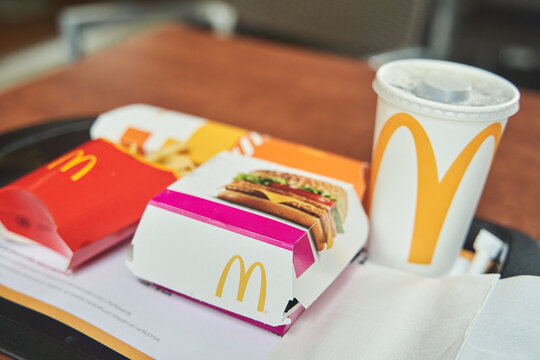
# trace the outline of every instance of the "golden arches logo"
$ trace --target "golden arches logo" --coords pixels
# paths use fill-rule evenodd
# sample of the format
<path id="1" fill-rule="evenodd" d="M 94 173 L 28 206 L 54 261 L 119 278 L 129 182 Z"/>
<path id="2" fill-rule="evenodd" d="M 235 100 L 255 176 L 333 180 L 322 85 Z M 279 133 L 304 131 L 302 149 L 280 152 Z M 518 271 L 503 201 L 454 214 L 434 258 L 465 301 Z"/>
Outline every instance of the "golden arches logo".
<path id="1" fill-rule="evenodd" d="M 217 297 L 221 297 L 223 293 L 223 289 L 231 267 L 236 260 L 238 260 L 240 267 L 240 274 L 238 291 L 237 296 L 238 301 L 242 302 L 245 294 L 248 282 L 253 272 L 256 267 L 260 268 L 261 280 L 257 311 L 262 312 L 264 311 L 266 296 L 266 275 L 264 267 L 260 262 L 253 263 L 246 272 L 244 261 L 240 255 L 234 255 L 228 262 L 223 270 L 220 278 L 218 284 L 215 295 Z"/>
<path id="2" fill-rule="evenodd" d="M 72 181 L 77 181 L 89 172 L 93 168 L 97 161 L 96 155 L 85 154 L 83 150 L 78 149 L 64 155 L 48 165 L 46 169 L 52 169 L 57 166 L 65 162 L 65 164 L 60 167 L 60 172 L 65 172 L 74 167 L 82 163 L 87 162 L 84 166 L 74 174 L 70 177 Z"/>
<path id="3" fill-rule="evenodd" d="M 381 161 L 387 146 L 394 133 L 401 127 L 406 127 L 410 132 L 413 138 L 416 150 L 418 179 L 417 186 L 416 212 L 414 223 L 412 241 L 408 261 L 413 263 L 424 264 L 431 264 L 432 259 L 438 239 L 448 211 L 458 187 L 471 161 L 482 144 L 492 135 L 495 141 L 493 155 L 498 145 L 502 132 L 502 127 L 500 123 L 495 123 L 486 127 L 471 140 L 454 161 L 440 182 L 439 181 L 436 161 L 432 145 L 425 131 L 419 122 L 413 117 L 403 112 L 392 116 L 382 128 L 373 155 L 371 175 L 371 188 L 369 193 L 368 208 L 370 208 L 376 180 Z"/>

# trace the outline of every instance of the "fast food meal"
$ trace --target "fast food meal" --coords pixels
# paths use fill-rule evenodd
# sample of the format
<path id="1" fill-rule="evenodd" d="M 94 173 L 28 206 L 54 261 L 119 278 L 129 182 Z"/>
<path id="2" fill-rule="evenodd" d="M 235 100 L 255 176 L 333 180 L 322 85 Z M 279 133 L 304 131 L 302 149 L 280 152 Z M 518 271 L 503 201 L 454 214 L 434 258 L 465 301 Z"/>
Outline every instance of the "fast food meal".
<path id="1" fill-rule="evenodd" d="M 184 114 L 144 105 L 129 105 L 100 115 L 90 129 L 91 140 L 71 150 L 49 163 L 0 189 L 0 233 L 7 239 L 26 238 L 60 255 L 54 264 L 36 252 L 35 259 L 62 271 L 71 270 L 133 234 L 148 202 L 168 186 L 225 150 L 243 154 L 250 158 L 261 159 L 285 166 L 283 173 L 307 172 L 329 179 L 334 179 L 351 195 L 344 184 L 354 185 L 355 195 L 362 199 L 365 187 L 364 176 L 366 164 L 361 162 L 309 148 L 245 130 Z M 320 250 L 334 246 L 336 255 L 345 246 L 351 254 L 357 250 L 358 243 L 346 239 L 354 236 L 356 221 L 347 223 L 347 232 L 333 244 L 335 235 L 342 231 L 341 224 L 346 215 L 347 206 L 342 189 L 335 191 L 332 185 L 310 179 L 301 181 L 296 175 L 267 175 L 283 179 L 267 186 L 270 190 L 264 195 L 265 186 L 242 179 L 244 186 L 261 197 L 252 200 L 264 200 L 278 210 L 265 210 L 260 207 L 270 218 L 273 211 L 287 221 L 289 226 L 302 233 L 303 239 L 286 243 L 296 255 L 295 271 L 302 268 L 298 255 L 304 249 L 310 254 L 316 247 Z M 211 173 L 211 177 L 216 180 L 209 190 L 214 201 L 216 190 L 237 174 L 267 167 L 263 164 L 256 164 L 252 167 L 227 168 L 226 174 Z M 237 198 L 243 193 L 225 189 L 222 198 Z M 349 216 L 353 217 L 356 204 L 349 199 Z M 292 189 L 276 189 L 280 185 L 288 186 Z M 240 179 L 230 186 L 239 186 Z M 253 191 L 255 186 L 259 186 L 259 192 Z M 323 255 L 332 255 L 331 250 Z"/>
<path id="2" fill-rule="evenodd" d="M 218 194 L 218 198 L 274 215 L 309 228 L 318 251 L 332 248 L 334 239 L 338 233 L 344 233 L 343 224 L 347 215 L 347 200 L 345 190 L 338 186 L 319 180 L 306 177 L 296 174 L 264 170 L 258 170 L 246 174 L 242 173 L 235 177 L 233 182 L 224 186 L 224 190 Z"/>

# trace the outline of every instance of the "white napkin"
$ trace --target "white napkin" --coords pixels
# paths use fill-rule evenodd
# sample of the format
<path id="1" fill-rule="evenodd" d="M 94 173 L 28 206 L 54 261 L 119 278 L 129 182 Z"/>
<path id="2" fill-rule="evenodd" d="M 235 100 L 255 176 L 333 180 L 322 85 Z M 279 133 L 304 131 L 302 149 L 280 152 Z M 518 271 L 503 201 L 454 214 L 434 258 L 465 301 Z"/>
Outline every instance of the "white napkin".
<path id="1" fill-rule="evenodd" d="M 498 279 L 499 275 L 464 275 L 434 279 L 418 277 L 368 263 L 364 265 L 351 264 L 336 281 L 299 319 L 272 351 L 268 359 L 416 359 L 455 359 L 470 328 Z"/>
<path id="2" fill-rule="evenodd" d="M 468 338 L 459 356 L 459 360 L 478 359 L 521 359 L 540 359 L 540 276 L 519 276 L 500 280 L 496 285 Z"/>

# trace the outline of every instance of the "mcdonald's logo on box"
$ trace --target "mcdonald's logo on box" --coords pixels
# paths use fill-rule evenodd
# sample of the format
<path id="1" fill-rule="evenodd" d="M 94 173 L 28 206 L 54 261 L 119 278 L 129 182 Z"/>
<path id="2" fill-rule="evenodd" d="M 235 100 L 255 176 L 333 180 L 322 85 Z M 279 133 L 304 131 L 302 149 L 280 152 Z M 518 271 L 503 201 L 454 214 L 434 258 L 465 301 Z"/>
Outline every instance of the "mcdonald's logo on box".
<path id="1" fill-rule="evenodd" d="M 252 263 L 247 272 L 245 270 L 245 266 L 243 258 L 239 255 L 234 255 L 227 263 L 220 278 L 216 291 L 216 297 L 222 297 L 224 286 L 231 267 L 237 259 L 240 267 L 240 270 L 237 300 L 242 302 L 246 291 L 247 284 L 251 277 L 253 271 L 258 267 L 260 270 L 260 287 L 259 298 L 257 307 L 257 311 L 263 312 L 266 299 L 266 273 L 263 265 L 259 262 Z"/>
<path id="2" fill-rule="evenodd" d="M 262 160 L 231 153 L 224 152 L 211 159 L 152 199 L 147 206 L 132 242 L 131 257 L 127 264 L 134 275 L 196 300 L 279 334 L 283 334 L 305 308 L 309 307 L 340 273 L 366 242 L 368 228 L 367 219 L 353 184 Z"/>

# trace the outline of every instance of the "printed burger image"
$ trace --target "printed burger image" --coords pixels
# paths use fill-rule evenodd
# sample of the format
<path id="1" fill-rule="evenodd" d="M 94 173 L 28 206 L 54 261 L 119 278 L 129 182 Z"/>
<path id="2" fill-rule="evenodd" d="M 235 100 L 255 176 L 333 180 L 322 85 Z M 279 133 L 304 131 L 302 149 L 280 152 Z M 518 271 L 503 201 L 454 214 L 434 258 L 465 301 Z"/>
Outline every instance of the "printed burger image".
<path id="1" fill-rule="evenodd" d="M 246 174 L 242 173 L 236 176 L 233 182 L 224 186 L 224 190 L 218 193 L 218 198 L 274 215 L 309 228 L 318 251 L 332 248 L 334 239 L 338 233 L 344 233 L 343 227 L 347 214 L 347 202 L 346 191 L 341 187 L 322 181 L 295 174 L 275 171 L 257 170 Z"/>

